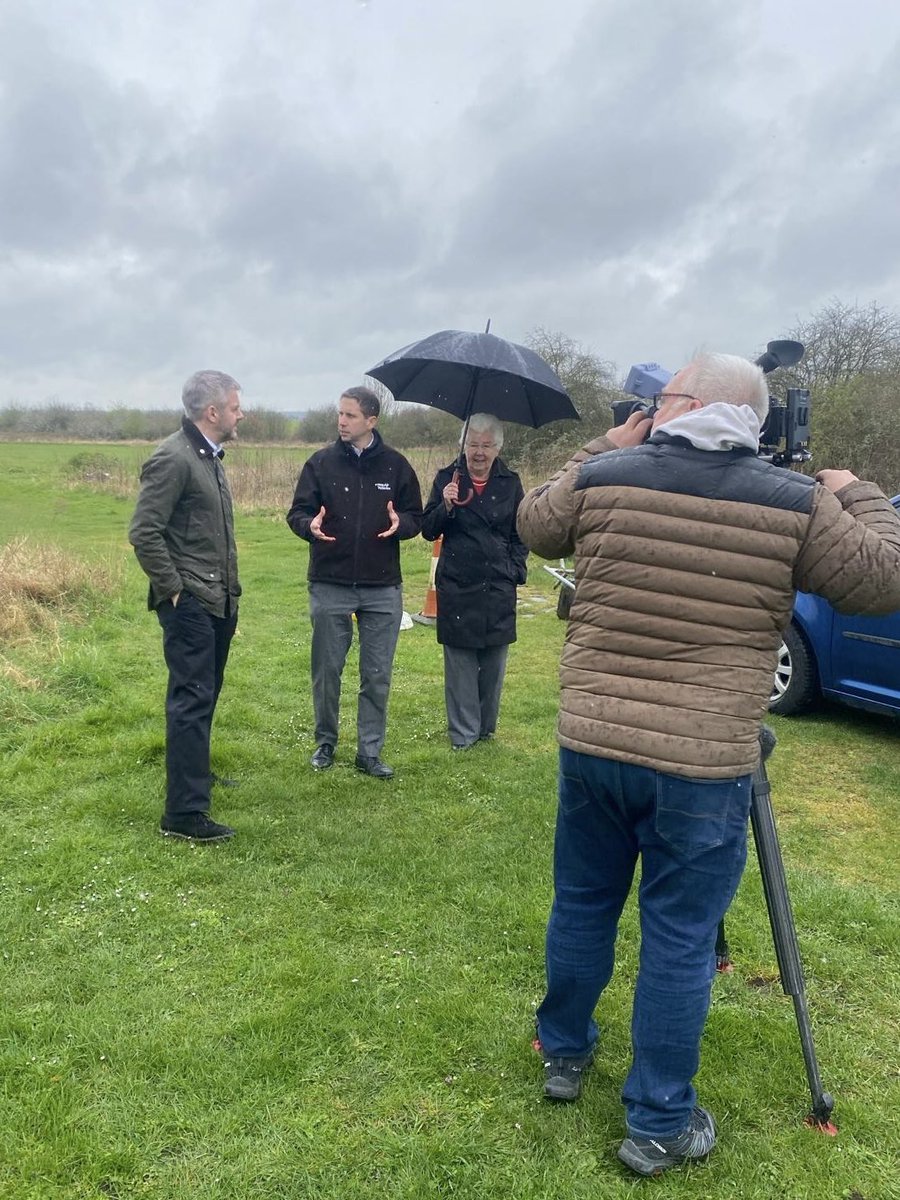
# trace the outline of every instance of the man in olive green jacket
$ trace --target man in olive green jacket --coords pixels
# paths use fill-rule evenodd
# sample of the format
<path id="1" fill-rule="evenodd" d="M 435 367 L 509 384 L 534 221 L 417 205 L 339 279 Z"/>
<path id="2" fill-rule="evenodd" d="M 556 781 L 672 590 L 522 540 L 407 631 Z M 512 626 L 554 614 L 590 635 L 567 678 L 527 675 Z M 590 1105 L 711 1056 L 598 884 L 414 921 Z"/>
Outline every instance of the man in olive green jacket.
<path id="1" fill-rule="evenodd" d="M 237 425 L 242 418 L 239 383 L 226 374 L 209 370 L 196 373 L 184 385 L 182 399 L 185 412 L 181 429 L 162 442 L 142 468 L 140 494 L 128 535 L 139 562 L 149 579 L 148 608 L 156 611 L 163 633 L 163 650 L 169 673 L 166 707 L 167 796 L 160 831 L 165 835 L 203 841 L 219 841 L 232 837 L 234 830 L 209 818 L 211 783 L 217 780 L 210 770 L 210 731 L 230 646 L 237 624 L 240 592 L 230 490 L 222 466 L 223 444 L 237 438 Z"/>

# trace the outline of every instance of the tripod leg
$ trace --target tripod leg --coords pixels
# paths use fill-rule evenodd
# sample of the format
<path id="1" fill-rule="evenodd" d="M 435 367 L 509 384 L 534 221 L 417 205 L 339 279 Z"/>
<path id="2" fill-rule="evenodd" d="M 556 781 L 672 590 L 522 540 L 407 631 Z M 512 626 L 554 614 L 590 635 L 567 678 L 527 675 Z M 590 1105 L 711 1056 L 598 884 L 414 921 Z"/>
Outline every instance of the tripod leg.
<path id="1" fill-rule="evenodd" d="M 799 948 L 771 801 L 771 795 L 764 762 L 762 757 L 753 777 L 753 790 L 751 804 L 751 823 L 783 990 L 793 1001 L 813 1107 L 807 1122 L 832 1135 L 838 1132 L 829 1120 L 834 1104 L 832 1096 L 823 1090 L 806 1002 L 805 985 Z"/>
<path id="2" fill-rule="evenodd" d="M 726 933 L 724 917 L 719 923 L 715 948 L 716 964 L 716 971 L 722 973 L 730 973 L 734 970 L 734 966 L 730 956 L 730 950 L 728 945 Z"/>

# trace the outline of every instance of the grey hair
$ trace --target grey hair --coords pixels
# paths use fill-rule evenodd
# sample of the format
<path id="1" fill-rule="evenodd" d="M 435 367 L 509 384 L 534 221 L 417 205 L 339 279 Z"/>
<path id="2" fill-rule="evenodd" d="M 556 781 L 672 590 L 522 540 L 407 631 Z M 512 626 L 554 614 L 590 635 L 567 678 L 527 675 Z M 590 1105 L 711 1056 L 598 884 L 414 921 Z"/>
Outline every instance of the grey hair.
<path id="1" fill-rule="evenodd" d="M 229 375 L 215 370 L 203 370 L 195 373 L 185 382 L 182 392 L 182 403 L 186 414 L 193 422 L 202 417 L 206 409 L 211 405 L 223 406 L 229 394 L 233 392 L 240 393 L 242 389 L 239 383 Z"/>
<path id="2" fill-rule="evenodd" d="M 705 405 L 718 402 L 736 405 L 748 405 L 763 424 L 768 414 L 769 408 L 768 389 L 763 372 L 757 365 L 742 357 L 719 353 L 703 353 L 695 357 L 680 373 L 679 387 L 683 387 Z"/>
<path id="3" fill-rule="evenodd" d="M 362 415 L 367 418 L 379 416 L 381 407 L 379 398 L 375 392 L 365 386 L 355 386 L 342 391 L 342 398 L 346 397 L 355 400 L 358 404 Z"/>
<path id="4" fill-rule="evenodd" d="M 472 414 L 467 429 L 465 425 L 459 439 L 459 445 L 463 447 L 463 438 L 466 433 L 486 433 L 491 435 L 498 452 L 502 447 L 504 438 L 503 425 L 497 418 L 487 413 L 480 412 Z"/>

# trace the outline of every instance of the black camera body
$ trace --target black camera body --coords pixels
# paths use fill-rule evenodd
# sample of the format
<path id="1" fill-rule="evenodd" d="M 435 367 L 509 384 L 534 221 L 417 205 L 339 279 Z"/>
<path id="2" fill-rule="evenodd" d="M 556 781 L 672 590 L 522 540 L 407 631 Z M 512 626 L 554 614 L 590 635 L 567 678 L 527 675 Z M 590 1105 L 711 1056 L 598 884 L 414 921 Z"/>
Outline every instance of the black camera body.
<path id="1" fill-rule="evenodd" d="M 786 400 L 782 404 L 770 395 L 768 416 L 761 429 L 759 454 L 780 466 L 809 461 L 811 457 L 810 446 L 810 415 L 811 401 L 809 389 L 789 388 L 786 392 Z"/>
<path id="2" fill-rule="evenodd" d="M 612 402 L 610 406 L 613 413 L 613 426 L 621 426 L 635 412 L 639 412 L 644 416 L 652 419 L 657 410 L 657 405 L 653 403 L 646 403 L 639 400 L 624 399 Z"/>
<path id="3" fill-rule="evenodd" d="M 788 388 L 783 402 L 770 395 L 768 415 L 761 428 L 758 455 L 780 466 L 810 461 L 810 416 L 811 402 L 809 389 Z M 624 399 L 612 402 L 613 426 L 621 426 L 635 411 L 652 419 L 657 410 L 655 399 L 672 377 L 672 373 L 655 362 L 634 365 L 630 370 L 622 390 L 638 399 Z M 787 340 L 769 341 L 766 352 L 755 361 L 766 375 L 777 368 L 795 365 L 802 358 L 805 348 L 801 343 Z"/>

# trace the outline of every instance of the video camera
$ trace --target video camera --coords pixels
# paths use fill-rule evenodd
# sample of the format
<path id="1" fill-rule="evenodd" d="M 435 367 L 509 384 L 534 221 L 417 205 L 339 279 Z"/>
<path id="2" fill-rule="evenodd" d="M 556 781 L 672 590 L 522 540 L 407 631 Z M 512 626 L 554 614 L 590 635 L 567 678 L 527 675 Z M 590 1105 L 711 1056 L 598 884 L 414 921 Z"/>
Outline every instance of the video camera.
<path id="1" fill-rule="evenodd" d="M 758 455 L 779 466 L 810 461 L 810 394 L 807 388 L 787 388 L 783 402 L 770 395 L 768 417 L 761 428 Z M 652 419 L 657 410 L 656 398 L 674 374 L 653 361 L 633 366 L 630 370 L 623 390 L 639 400 L 624 399 L 611 403 L 614 427 L 623 424 L 633 412 L 640 412 Z M 796 341 L 779 340 L 769 342 L 765 352 L 755 362 L 767 374 L 779 367 L 793 366 L 803 357 L 804 346 Z"/>

